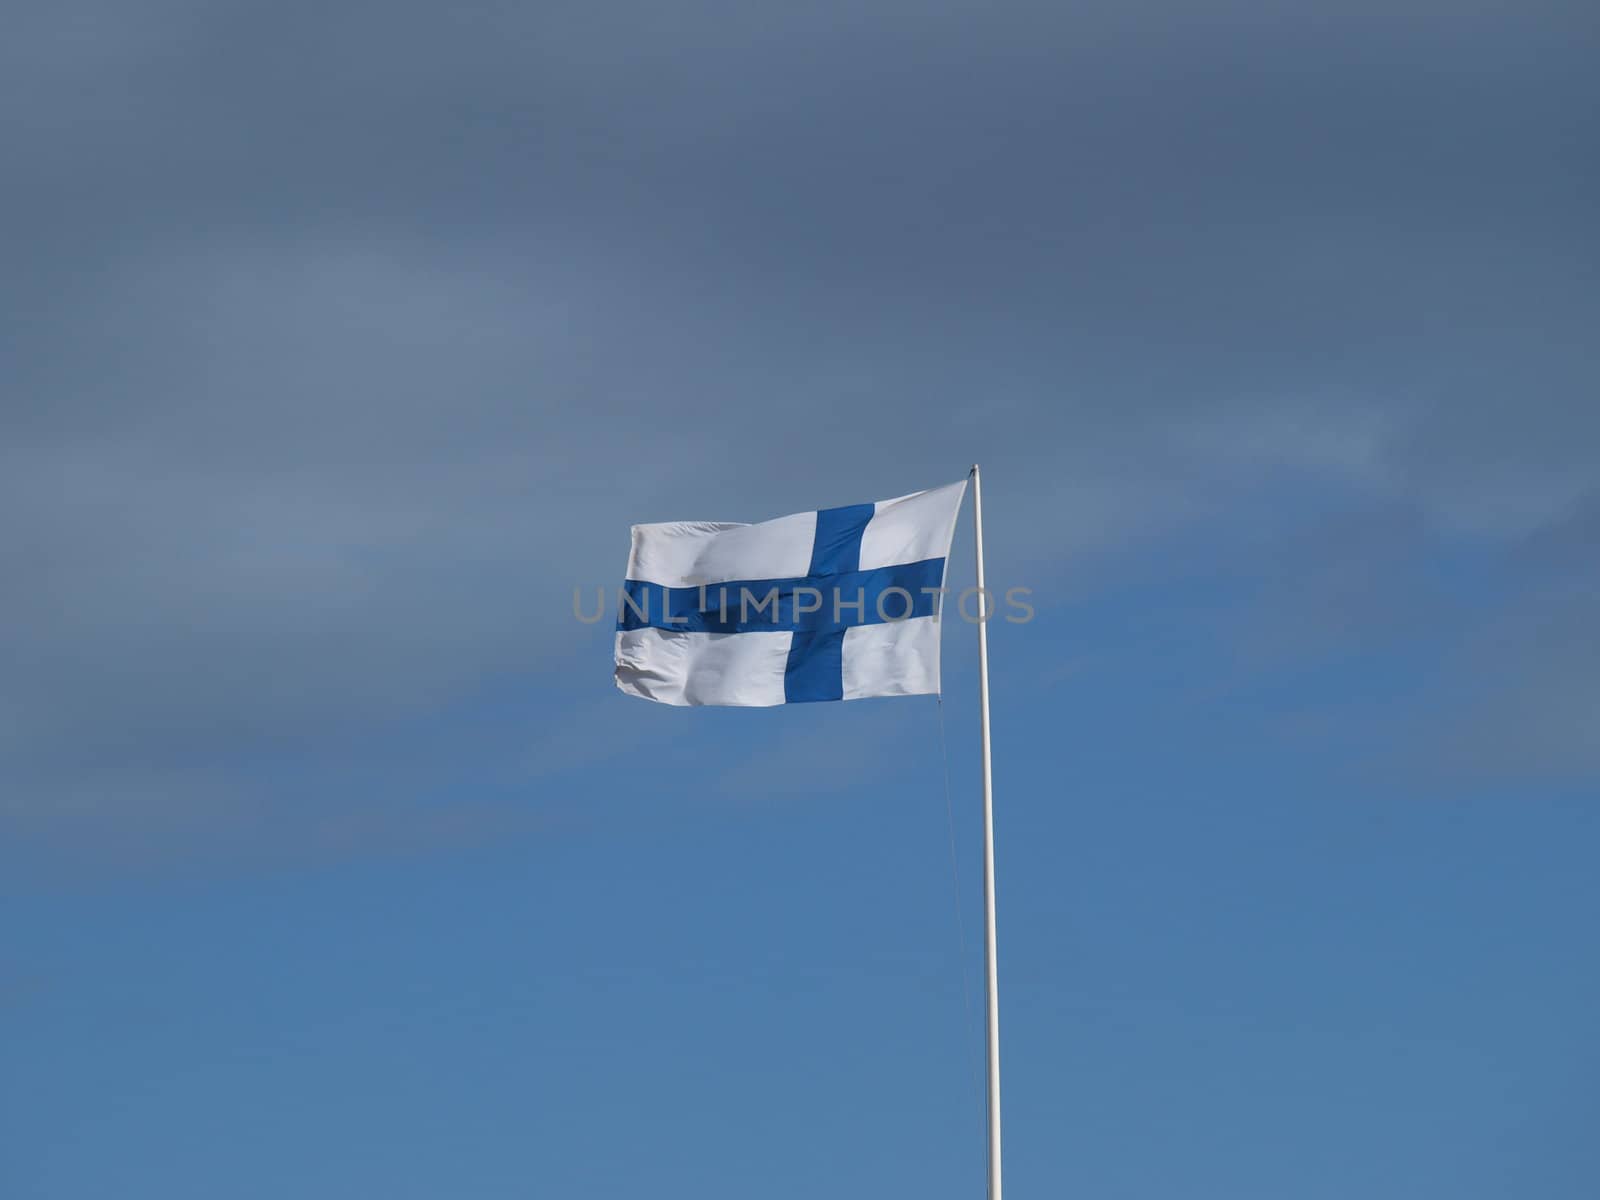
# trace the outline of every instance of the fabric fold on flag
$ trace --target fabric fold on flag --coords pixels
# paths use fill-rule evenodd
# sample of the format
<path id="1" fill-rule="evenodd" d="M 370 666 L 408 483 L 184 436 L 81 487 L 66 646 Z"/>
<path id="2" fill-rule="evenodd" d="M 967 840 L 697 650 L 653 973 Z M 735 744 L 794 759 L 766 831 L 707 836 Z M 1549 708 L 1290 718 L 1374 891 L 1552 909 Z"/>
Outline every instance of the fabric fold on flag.
<path id="1" fill-rule="evenodd" d="M 626 694 L 668 704 L 751 706 L 939 692 L 939 628 L 946 563 L 966 480 L 888 500 L 801 513 L 755 524 L 687 521 L 636 525 L 618 614 L 615 648 L 615 683 Z"/>

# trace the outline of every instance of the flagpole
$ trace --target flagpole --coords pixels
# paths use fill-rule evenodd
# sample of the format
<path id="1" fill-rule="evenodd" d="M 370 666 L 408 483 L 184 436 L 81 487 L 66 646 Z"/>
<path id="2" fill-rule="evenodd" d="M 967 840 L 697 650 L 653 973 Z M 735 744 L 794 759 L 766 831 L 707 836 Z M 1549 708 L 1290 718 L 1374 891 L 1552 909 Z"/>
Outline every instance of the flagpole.
<path id="1" fill-rule="evenodd" d="M 981 609 L 978 625 L 978 660 L 980 683 L 980 722 L 982 761 L 983 833 L 986 980 L 988 1164 L 988 1200 L 1002 1200 L 999 1030 L 995 882 L 987 640 L 987 622 L 993 611 L 985 586 L 980 472 L 977 463 L 970 468 L 973 487 L 976 560 L 976 581 Z"/>

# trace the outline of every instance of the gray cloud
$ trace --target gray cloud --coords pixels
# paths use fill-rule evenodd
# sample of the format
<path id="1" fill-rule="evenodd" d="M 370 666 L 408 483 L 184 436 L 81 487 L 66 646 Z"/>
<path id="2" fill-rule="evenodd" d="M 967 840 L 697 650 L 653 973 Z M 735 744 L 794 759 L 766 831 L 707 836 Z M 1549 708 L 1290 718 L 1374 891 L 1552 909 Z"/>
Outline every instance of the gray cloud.
<path id="1" fill-rule="evenodd" d="M 168 4 L 21 7 L 0 57 L 8 173 L 0 400 L 0 709 L 12 812 L 54 810 L 92 779 L 141 806 L 147 774 L 207 772 L 198 807 L 252 755 L 332 753 L 360 733 L 460 711 L 490 678 L 562 692 L 574 634 L 531 613 L 566 614 L 570 585 L 614 577 L 626 523 L 647 516 L 755 517 L 926 486 L 981 458 L 1004 480 L 995 507 L 1059 513 L 1046 533 L 994 539 L 1007 567 L 1039 572 L 1173 528 L 1225 529 L 1264 488 L 1405 515 L 1405 548 L 1383 529 L 1351 533 L 1344 566 L 1322 568 L 1344 621 L 1385 625 L 1386 592 L 1424 614 L 1439 598 L 1408 583 L 1403 558 L 1461 541 L 1517 570 L 1517 548 L 1579 512 L 1597 487 L 1595 158 L 1594 27 L 1582 6 L 1360 5 L 1263 13 L 1258 5 L 736 6 Z M 1469 651 L 1504 696 L 1561 695 L 1571 715 L 1593 698 L 1563 653 L 1484 632 Z M 1301 593 L 1266 586 L 1262 627 L 1290 648 L 1328 635 Z M 1561 603 L 1531 586 L 1482 620 L 1512 623 Z M 1574 715 L 1541 726 L 1562 747 L 1593 741 Z M 1581 638 L 1580 615 L 1539 622 Z M 1509 719 L 1490 700 L 1477 722 Z"/>

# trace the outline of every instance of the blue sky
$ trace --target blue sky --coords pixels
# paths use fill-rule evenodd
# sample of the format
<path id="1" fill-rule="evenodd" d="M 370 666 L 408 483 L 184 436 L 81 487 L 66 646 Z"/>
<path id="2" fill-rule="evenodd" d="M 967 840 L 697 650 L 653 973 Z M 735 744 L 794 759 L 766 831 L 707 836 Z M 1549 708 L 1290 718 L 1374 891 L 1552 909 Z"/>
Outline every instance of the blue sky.
<path id="1" fill-rule="evenodd" d="M 977 1195 L 982 1187 L 975 640 L 968 625 L 945 630 L 949 814 L 937 706 L 919 699 L 762 710 L 666 710 L 613 691 L 609 629 L 572 620 L 571 588 L 620 583 L 631 521 L 763 518 L 934 487 L 983 462 L 990 581 L 1034 588 L 1038 619 L 992 636 L 1008 1185 L 1017 1196 L 1589 1198 L 1596 1190 L 1600 734 L 1600 382 L 1595 369 L 1597 27 L 1584 4 L 630 4 L 99 3 L 13 6 L 0 56 L 6 174 L 0 346 L 0 1194 L 24 1200 L 340 1197 Z M 958 526 L 952 583 L 971 580 L 970 512 Z"/>

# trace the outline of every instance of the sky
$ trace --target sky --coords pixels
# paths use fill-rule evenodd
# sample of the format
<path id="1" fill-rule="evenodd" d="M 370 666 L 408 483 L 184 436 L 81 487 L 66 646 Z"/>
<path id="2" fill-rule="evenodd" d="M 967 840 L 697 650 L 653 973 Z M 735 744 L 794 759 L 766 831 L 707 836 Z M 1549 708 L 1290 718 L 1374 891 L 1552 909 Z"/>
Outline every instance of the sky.
<path id="1" fill-rule="evenodd" d="M 19 0 L 0 49 L 0 1194 L 18 1200 L 238 1198 L 979 1196 L 984 1185 L 976 649 L 972 626 L 946 625 L 944 696 L 758 710 L 666 709 L 614 691 L 609 626 L 573 619 L 572 592 L 620 583 L 633 521 L 754 520 L 951 483 L 982 462 L 990 583 L 1033 588 L 1034 622 L 991 628 L 1006 1178 L 1015 1196 L 1246 1200 L 1587 1199 L 1600 1187 L 1600 968 L 1593 952 L 1600 840 L 1600 286 L 1600 23 L 1586 2 L 1116 3 L 492 3 Z M 971 511 L 957 527 L 951 584 L 971 582 Z"/>

